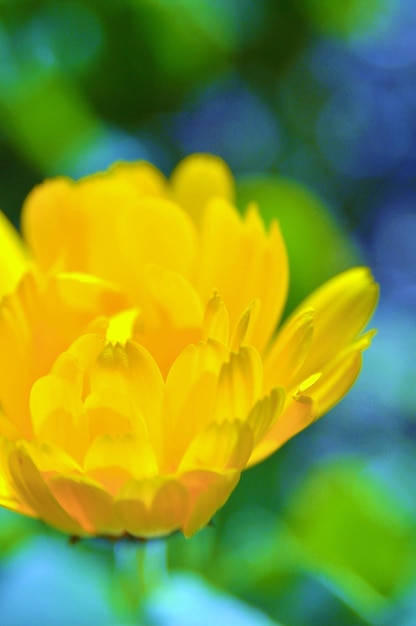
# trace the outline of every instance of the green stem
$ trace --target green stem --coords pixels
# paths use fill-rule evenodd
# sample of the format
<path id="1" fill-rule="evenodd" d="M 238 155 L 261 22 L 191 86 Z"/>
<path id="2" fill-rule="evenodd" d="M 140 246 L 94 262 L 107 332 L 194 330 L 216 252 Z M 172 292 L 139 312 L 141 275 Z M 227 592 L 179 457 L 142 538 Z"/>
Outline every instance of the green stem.
<path id="1" fill-rule="evenodd" d="M 114 589 L 117 603 L 124 612 L 131 616 L 139 617 L 144 615 L 146 602 L 150 594 L 167 579 L 166 554 L 166 545 L 164 541 L 135 542 L 122 540 L 114 543 Z"/>

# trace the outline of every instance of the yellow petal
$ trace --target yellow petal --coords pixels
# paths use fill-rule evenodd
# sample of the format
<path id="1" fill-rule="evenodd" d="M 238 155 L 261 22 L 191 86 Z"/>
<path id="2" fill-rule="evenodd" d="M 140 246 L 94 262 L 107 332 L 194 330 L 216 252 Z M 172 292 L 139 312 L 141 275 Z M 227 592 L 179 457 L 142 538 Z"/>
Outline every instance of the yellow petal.
<path id="1" fill-rule="evenodd" d="M 296 399 L 288 397 L 279 418 L 266 435 L 257 444 L 248 462 L 248 467 L 256 464 L 269 456 L 279 448 L 287 441 L 309 425 L 316 419 L 316 415 L 311 398 L 302 396 Z"/>
<path id="2" fill-rule="evenodd" d="M 32 508 L 20 501 L 13 485 L 8 465 L 8 459 L 10 452 L 14 449 L 14 445 L 5 437 L 1 435 L 0 438 L 0 505 L 14 511 L 23 513 L 30 516 L 34 516 L 35 514 Z"/>
<path id="3" fill-rule="evenodd" d="M 163 536 L 169 534 L 181 526 L 185 517 L 188 507 L 188 496 L 186 491 L 177 481 L 157 478 L 143 481 L 130 481 L 119 495 L 115 504 L 117 515 L 127 532 L 137 537 L 148 538 Z"/>
<path id="4" fill-rule="evenodd" d="M 204 429 L 213 418 L 215 413 L 216 393 L 219 372 L 230 352 L 220 343 L 211 340 L 206 343 L 188 346 L 179 356 L 171 367 L 166 382 L 166 394 L 168 410 L 165 414 L 164 428 L 165 454 L 165 469 L 170 472 L 175 470 L 188 444 L 195 436 L 199 432 Z"/>
<path id="5" fill-rule="evenodd" d="M 136 199 L 135 205 L 130 208 L 127 218 L 119 226 L 120 240 L 113 242 L 113 246 L 118 245 L 125 260 L 126 265 L 122 273 L 128 281 L 127 288 L 136 285 L 140 290 L 140 275 L 149 264 L 160 266 L 189 278 L 193 271 L 196 249 L 196 234 L 194 226 L 188 216 L 174 203 L 168 200 L 147 197 Z M 113 272 L 120 280 L 120 270 Z"/>
<path id="6" fill-rule="evenodd" d="M 216 400 L 216 408 L 214 417 L 217 422 L 226 419 L 232 420 L 236 418 L 244 419 L 262 394 L 263 384 L 263 380 L 262 363 L 259 355 L 255 349 L 249 346 L 241 347 L 237 353 L 231 353 L 228 362 L 224 363 L 219 376 Z"/>
<path id="7" fill-rule="evenodd" d="M 186 452 L 178 470 L 182 472 L 198 469 L 222 470 L 235 469 L 242 471 L 252 451 L 253 445 L 253 434 L 251 428 L 242 421 L 235 420 L 232 422 L 224 421 L 220 424 L 216 423 L 211 424 L 207 429 L 197 435 Z"/>
<path id="8" fill-rule="evenodd" d="M 222 199 L 217 198 L 208 204 L 201 230 L 201 251 L 199 269 L 196 282 L 203 301 L 207 301 L 215 289 L 221 294 L 229 313 L 231 326 L 234 329 L 243 311 L 255 300 L 260 300 L 261 309 L 252 332 L 251 341 L 260 351 L 264 348 L 279 319 L 286 297 L 288 273 L 285 247 L 276 223 L 272 223 L 269 234 L 265 233 L 264 226 L 255 207 L 251 208 L 245 218 L 241 218 L 234 207 Z"/>
<path id="9" fill-rule="evenodd" d="M 160 453 L 162 427 L 161 416 L 164 394 L 164 382 L 159 369 L 153 358 L 144 348 L 133 342 L 128 341 L 125 346 L 108 344 L 100 354 L 91 372 L 91 391 L 98 418 L 100 403 L 104 407 L 108 407 L 123 414 L 133 424 L 133 428 L 136 433 L 144 432 L 148 434 L 152 447 Z M 103 435 L 106 421 L 104 412 Z M 90 409 L 91 404 L 86 403 Z"/>
<path id="10" fill-rule="evenodd" d="M 237 351 L 243 343 L 248 344 L 252 343 L 252 337 L 259 315 L 261 307 L 261 304 L 259 300 L 254 300 L 244 312 L 239 319 L 234 330 L 230 343 L 231 350 Z"/>
<path id="11" fill-rule="evenodd" d="M 114 176 L 128 182 L 134 189 L 138 196 L 150 196 L 157 197 L 167 195 L 167 181 L 161 172 L 155 167 L 149 163 L 143 161 L 141 162 L 118 162 L 110 168 L 109 173 Z"/>
<path id="12" fill-rule="evenodd" d="M 109 267 L 108 252 L 114 244 L 114 237 L 118 232 L 119 224 L 135 197 L 133 188 L 125 181 L 110 176 L 96 175 L 81 180 L 77 183 L 66 178 L 60 178 L 49 180 L 34 188 L 25 201 L 22 214 L 22 228 L 24 236 L 40 265 L 45 269 L 49 268 L 58 263 L 61 269 L 66 271 L 92 273 L 104 278 L 113 279 L 113 273 Z M 117 264 L 117 259 L 112 259 L 113 266 Z"/>
<path id="13" fill-rule="evenodd" d="M 230 201 L 234 201 L 235 195 L 235 184 L 231 173 L 224 161 L 217 157 L 205 154 L 199 154 L 190 156 L 182 160 L 173 172 L 170 179 L 173 197 L 178 204 L 185 208 L 197 225 L 202 219 L 204 209 L 208 201 L 214 197 L 222 197 Z"/>
<path id="14" fill-rule="evenodd" d="M 140 439 L 132 434 L 117 436 L 105 434 L 96 438 L 88 449 L 84 463 L 84 470 L 89 473 L 97 469 L 102 469 L 108 467 L 114 468 L 118 467 L 126 470 L 130 477 L 138 480 L 157 474 L 158 468 L 155 455 L 148 442 L 143 438 Z"/>
<path id="15" fill-rule="evenodd" d="M 253 434 L 254 442 L 255 445 L 260 442 L 279 417 L 284 407 L 286 396 L 285 392 L 283 388 L 276 388 L 271 391 L 269 395 L 264 397 L 256 403 L 245 421 L 250 427 Z"/>
<path id="16" fill-rule="evenodd" d="M 203 317 L 203 310 L 201 301 L 197 293 L 191 283 L 178 273 L 172 271 L 156 265 L 149 265 L 146 269 L 145 275 L 148 288 L 151 295 L 158 307 L 162 318 L 161 322 L 165 322 L 167 318 L 174 327 L 200 327 Z"/>
<path id="17" fill-rule="evenodd" d="M 115 516 L 112 497 L 96 483 L 87 477 L 72 477 L 56 476 L 48 479 L 48 486 L 55 499 L 77 524 L 81 529 L 81 534 L 104 535 L 116 536 L 121 534 L 122 526 Z"/>
<path id="18" fill-rule="evenodd" d="M 84 455 L 88 441 L 88 426 L 84 409 L 78 390 L 66 380 L 52 375 L 40 378 L 33 386 L 30 398 L 30 409 L 33 422 L 34 432 L 39 441 L 46 442 L 63 449 L 76 459 L 81 460 Z"/>
<path id="19" fill-rule="evenodd" d="M 314 312 L 314 325 L 313 339 L 309 353 L 298 375 L 302 378 L 306 378 L 309 374 L 319 371 L 341 350 L 354 340 L 366 325 L 374 310 L 378 297 L 378 287 L 367 268 L 359 267 L 348 270 L 325 283 L 302 303 L 293 315 L 297 315 L 299 311 L 303 311 L 312 308 Z"/>
<path id="20" fill-rule="evenodd" d="M 109 315 L 117 312 L 127 307 L 128 301 L 125 295 L 117 284 L 96 277 L 88 274 L 78 272 L 66 273 L 63 272 L 54 278 L 54 282 L 58 297 L 62 301 L 64 305 L 75 311 L 92 311 L 97 315 Z"/>
<path id="21" fill-rule="evenodd" d="M 230 470 L 219 473 L 213 471 L 199 470 L 194 470 L 183 474 L 179 476 L 180 483 L 184 486 L 187 491 L 189 499 L 189 506 L 188 513 L 182 528 L 185 536 L 189 537 L 195 533 L 208 523 L 217 511 L 227 500 L 240 479 L 240 473 L 234 470 Z"/>
<path id="22" fill-rule="evenodd" d="M 202 340 L 206 341 L 210 338 L 226 345 L 228 345 L 229 337 L 229 316 L 224 302 L 218 293 L 214 292 L 206 307 L 203 325 Z"/>
<path id="23" fill-rule="evenodd" d="M 264 362 L 264 386 L 267 391 L 277 385 L 281 385 L 290 391 L 296 383 L 296 376 L 308 353 L 312 342 L 313 334 L 313 310 L 306 309 L 290 317 L 290 318 L 280 330 L 265 357 Z"/>
<path id="24" fill-rule="evenodd" d="M 0 299 L 4 294 L 12 292 L 21 279 L 28 268 L 28 263 L 27 254 L 23 242 L 14 228 L 3 213 L 0 210 L 0 248 L 1 252 L 0 259 Z"/>
<path id="25" fill-rule="evenodd" d="M 339 402 L 351 387 L 355 381 L 360 371 L 362 363 L 362 351 L 369 347 L 374 332 L 370 331 L 356 341 L 338 354 L 336 358 L 329 362 L 323 370 L 319 379 L 304 392 L 311 397 L 314 403 L 317 416 L 323 415 L 338 402 Z"/>
<path id="26" fill-rule="evenodd" d="M 44 477 L 38 469 L 23 446 L 13 448 L 9 455 L 8 462 L 10 474 L 13 481 L 13 485 L 20 502 L 33 511 L 35 515 L 49 524 L 65 532 L 72 534 L 76 534 L 81 530 L 77 522 L 73 520 L 66 510 L 59 503 L 51 492 L 45 481 L 48 475 Z"/>

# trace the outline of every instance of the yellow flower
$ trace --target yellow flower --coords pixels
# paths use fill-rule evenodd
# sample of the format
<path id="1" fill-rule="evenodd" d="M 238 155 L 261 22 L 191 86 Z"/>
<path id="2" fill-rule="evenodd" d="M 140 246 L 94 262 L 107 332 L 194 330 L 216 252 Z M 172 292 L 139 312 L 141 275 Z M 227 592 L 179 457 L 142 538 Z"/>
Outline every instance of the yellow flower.
<path id="1" fill-rule="evenodd" d="M 371 333 L 361 334 L 375 306 L 378 292 L 367 268 L 354 268 L 327 282 L 301 305 L 275 334 L 287 293 L 288 271 L 285 247 L 276 222 L 266 231 L 254 204 L 242 218 L 233 205 L 234 182 L 225 164 L 216 157 L 196 155 L 183 160 L 168 181 L 148 163 L 117 164 L 108 171 L 76 182 L 63 178 L 46 181 L 29 195 L 22 214 L 23 242 L 2 215 L 0 222 L 0 289 L 3 294 L 0 313 L 0 505 L 26 515 L 36 517 L 69 534 L 154 537 L 180 529 L 187 537 L 199 530 L 226 501 L 245 468 L 259 462 L 333 406 L 349 390 L 360 370 L 362 351 L 369 345 Z"/>

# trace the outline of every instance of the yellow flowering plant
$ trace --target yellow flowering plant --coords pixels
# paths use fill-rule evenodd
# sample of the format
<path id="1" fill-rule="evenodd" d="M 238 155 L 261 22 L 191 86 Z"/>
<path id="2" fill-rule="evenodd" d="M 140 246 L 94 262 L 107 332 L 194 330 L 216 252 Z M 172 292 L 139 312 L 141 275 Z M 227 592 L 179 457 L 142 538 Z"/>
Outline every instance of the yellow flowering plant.
<path id="1" fill-rule="evenodd" d="M 261 461 L 331 408 L 348 391 L 359 373 L 363 350 L 369 346 L 372 332 L 362 333 L 376 305 L 378 290 L 367 268 L 353 268 L 330 280 L 304 301 L 278 329 L 288 287 L 288 260 L 277 221 L 267 231 L 254 203 L 242 217 L 234 206 L 234 181 L 226 165 L 214 156 L 194 155 L 181 162 L 168 180 L 149 163 L 118 163 L 107 171 L 75 182 L 66 178 L 51 179 L 31 191 L 22 213 L 22 240 L 3 215 L 0 221 L 0 288 L 2 295 L 0 315 L 0 505 L 39 519 L 71 535 L 152 538 L 180 530 L 189 537 L 202 528 L 226 501 L 244 469 Z"/>

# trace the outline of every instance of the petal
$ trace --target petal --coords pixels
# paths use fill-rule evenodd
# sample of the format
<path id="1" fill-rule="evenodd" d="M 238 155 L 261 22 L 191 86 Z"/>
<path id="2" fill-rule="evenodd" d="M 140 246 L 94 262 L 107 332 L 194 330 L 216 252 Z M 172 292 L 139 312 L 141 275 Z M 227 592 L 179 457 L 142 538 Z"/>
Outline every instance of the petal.
<path id="1" fill-rule="evenodd" d="M 246 424 L 238 420 L 232 422 L 224 421 L 220 424 L 216 423 L 210 424 L 207 429 L 197 435 L 186 452 L 180 464 L 179 471 L 183 472 L 196 469 L 222 470 L 235 469 L 242 471 L 253 449 L 253 434 L 251 428 Z"/>
<path id="2" fill-rule="evenodd" d="M 304 301 L 292 316 L 297 315 L 299 311 L 303 311 L 312 308 L 315 312 L 313 341 L 308 355 L 299 373 L 299 378 L 306 378 L 309 374 L 323 370 L 327 363 L 341 350 L 354 340 L 366 325 L 374 310 L 378 297 L 378 287 L 367 268 L 359 267 L 345 272 L 328 281 Z"/>
<path id="3" fill-rule="evenodd" d="M 78 534 L 81 530 L 78 524 L 58 502 L 51 492 L 45 481 L 45 478 L 30 457 L 28 452 L 22 444 L 10 451 L 8 462 L 9 470 L 18 499 L 25 506 L 32 510 L 34 515 L 51 525 L 65 532 L 72 534 Z"/>
<path id="4" fill-rule="evenodd" d="M 188 493 L 189 497 L 189 506 L 188 513 L 182 528 L 185 536 L 189 537 L 194 534 L 209 522 L 218 509 L 223 506 L 236 486 L 240 477 L 240 473 L 234 470 L 229 470 L 222 472 L 218 472 L 202 470 L 194 470 L 183 474 L 179 476 L 180 483 L 184 486 Z"/>
<path id="5" fill-rule="evenodd" d="M 201 330 L 203 318 L 203 308 L 199 296 L 189 281 L 181 275 L 159 266 L 151 265 L 146 268 L 145 277 L 148 293 L 143 308 L 143 314 L 138 320 L 134 337 L 136 341 L 146 347 L 156 360 L 163 375 L 166 376 L 173 362 L 179 354 L 186 346 L 199 340 L 201 336 Z"/>
<path id="6" fill-rule="evenodd" d="M 91 275 L 79 272 L 65 273 L 61 272 L 54 280 L 58 298 L 62 301 L 64 305 L 75 311 L 94 311 L 96 315 L 111 315 L 123 309 L 128 305 L 128 301 L 125 295 L 117 284 L 96 277 Z"/>
<path id="7" fill-rule="evenodd" d="M 246 422 L 250 427 L 253 434 L 255 446 L 259 442 L 260 442 L 279 417 L 285 405 L 286 395 L 283 388 L 274 388 L 267 397 L 266 396 L 257 402 L 254 406 L 246 420 Z"/>
<path id="8" fill-rule="evenodd" d="M 317 417 L 324 414 L 338 402 L 341 400 L 354 383 L 360 371 L 362 363 L 362 351 L 369 347 L 374 332 L 370 331 L 358 339 L 352 344 L 338 354 L 323 370 L 318 380 L 306 391 L 302 392 L 311 397 L 314 403 Z"/>
<path id="9" fill-rule="evenodd" d="M 241 347 L 237 353 L 231 353 L 228 361 L 222 365 L 221 371 L 219 377 L 216 398 L 216 408 L 213 416 L 217 422 L 226 419 L 232 420 L 236 418 L 245 419 L 253 406 L 262 395 L 263 381 L 262 363 L 259 355 L 255 349 L 249 346 Z"/>
<path id="10" fill-rule="evenodd" d="M 160 452 L 162 433 L 162 425 L 161 416 L 164 394 L 164 382 L 159 369 L 153 358 L 143 347 L 132 341 L 128 341 L 125 346 L 108 344 L 100 354 L 91 371 L 91 397 L 87 403 L 88 408 L 92 409 L 91 402 L 97 412 L 95 417 L 99 418 L 100 406 L 120 412 L 133 426 L 133 431 L 140 435 L 148 436 L 152 446 L 155 450 Z M 105 434 L 106 421 L 104 412 L 102 434 Z"/>
<path id="11" fill-rule="evenodd" d="M 256 446 L 248 462 L 248 466 L 254 465 L 271 455 L 287 441 L 309 425 L 316 419 L 316 415 L 311 398 L 302 396 L 297 398 L 287 398 L 286 403 L 279 417 L 274 425 L 264 437 L 259 442 Z"/>
<path id="12" fill-rule="evenodd" d="M 207 207 L 201 230 L 201 248 L 200 265 L 196 282 L 203 301 L 208 301 L 213 291 L 217 290 L 223 298 L 230 317 L 231 329 L 235 327 L 241 315 L 253 300 L 260 300 L 261 308 L 252 335 L 251 342 L 260 350 L 264 348 L 279 319 L 286 298 L 288 274 L 286 252 L 277 224 L 273 222 L 268 235 L 255 207 L 251 207 L 245 218 L 241 218 L 236 209 L 224 200 L 218 198 L 211 201 Z"/>
<path id="13" fill-rule="evenodd" d="M 114 242 L 117 253 L 120 248 L 125 259 L 126 266 L 123 270 L 127 286 L 132 285 L 137 285 L 137 295 L 140 296 L 140 284 L 141 272 L 149 264 L 160 266 L 189 278 L 193 272 L 197 244 L 195 227 L 186 213 L 177 204 L 165 199 L 147 197 L 138 199 L 129 211 L 126 220 L 119 226 L 120 240 Z M 120 272 L 116 271 L 114 275 L 120 277 Z M 110 255 L 111 260 L 115 255 Z"/>
<path id="14" fill-rule="evenodd" d="M 98 469 L 113 468 L 120 468 L 125 470 L 129 477 L 137 480 L 157 474 L 158 468 L 155 455 L 148 441 L 143 438 L 140 439 L 132 434 L 120 436 L 105 434 L 96 438 L 88 449 L 84 463 L 84 469 L 88 473 Z"/>
<path id="15" fill-rule="evenodd" d="M 48 479 L 48 486 L 55 499 L 77 524 L 82 530 L 82 534 L 118 536 L 122 533 L 122 527 L 115 514 L 112 497 L 94 481 L 86 477 L 74 477 L 57 476 Z"/>
<path id="16" fill-rule="evenodd" d="M 253 343 L 252 337 L 259 315 L 261 307 L 261 304 L 259 300 L 254 300 L 243 313 L 236 324 L 230 344 L 231 350 L 237 351 L 243 343 L 248 344 Z"/>
<path id="17" fill-rule="evenodd" d="M 313 311 L 306 309 L 296 314 L 292 315 L 279 332 L 266 355 L 264 359 L 264 386 L 267 391 L 278 384 L 289 390 L 292 389 L 296 382 L 296 375 L 300 368 L 302 366 L 311 346 L 313 335 Z"/>
<path id="18" fill-rule="evenodd" d="M 22 241 L 17 232 L 4 214 L 0 210 L 0 248 L 1 252 L 0 259 L 0 297 L 7 293 L 12 292 L 27 270 L 28 266 L 27 254 Z"/>
<path id="19" fill-rule="evenodd" d="M 167 479 L 157 478 L 143 481 L 130 481 L 119 495 L 115 504 L 115 508 L 119 519 L 126 531 L 132 535 L 143 538 L 159 537 L 169 534 L 181 526 L 185 517 L 188 507 L 188 494 L 182 485 L 175 481 Z"/>
<path id="20" fill-rule="evenodd" d="M 228 345 L 229 337 L 229 316 L 224 302 L 218 293 L 214 292 L 206 307 L 203 325 L 202 340 L 206 341 L 210 338 L 226 345 Z"/>
<path id="21" fill-rule="evenodd" d="M 35 515 L 33 509 L 19 499 L 19 497 L 13 485 L 13 483 L 8 465 L 8 459 L 11 452 L 14 448 L 14 444 L 9 441 L 6 437 L 0 435 L 0 505 L 11 510 L 31 516 Z"/>
<path id="22" fill-rule="evenodd" d="M 217 196 L 222 197 L 230 201 L 234 201 L 235 195 L 235 184 L 231 173 L 226 163 L 216 156 L 204 154 L 196 154 L 182 160 L 173 172 L 170 179 L 173 197 L 190 215 L 196 224 L 200 223 L 205 206 L 210 199 Z"/>
<path id="23" fill-rule="evenodd" d="M 88 442 L 88 426 L 85 413 L 79 393 L 69 381 L 50 374 L 38 380 L 32 388 L 30 399 L 30 408 L 35 436 L 41 441 L 48 443 L 63 449 L 80 462 L 83 458 Z"/>
<path id="24" fill-rule="evenodd" d="M 22 228 L 24 236 L 40 265 L 46 270 L 57 263 L 61 269 L 97 274 L 102 277 L 111 279 L 113 275 L 108 260 L 108 251 L 112 246 L 120 221 L 124 219 L 127 208 L 134 202 L 135 195 L 132 187 L 124 181 L 113 177 L 98 174 L 84 179 L 76 183 L 68 178 L 58 178 L 46 181 L 33 189 L 25 201 L 22 214 Z M 112 259 L 113 265 L 117 265 L 117 259 Z"/>
<path id="25" fill-rule="evenodd" d="M 119 162 L 110 167 L 109 174 L 127 182 L 133 187 L 138 196 L 150 196 L 157 197 L 167 195 L 167 183 L 166 179 L 160 171 L 151 164 L 143 161 L 137 162 Z"/>
<path id="26" fill-rule="evenodd" d="M 166 408 L 164 427 L 165 471 L 174 471 L 190 441 L 212 421 L 215 410 L 216 394 L 219 373 L 222 366 L 229 354 L 228 350 L 220 343 L 210 340 L 206 343 L 202 342 L 196 346 L 192 344 L 182 352 L 173 364 L 169 372 L 166 382 Z"/>
<path id="27" fill-rule="evenodd" d="M 197 293 L 189 281 L 178 273 L 172 271 L 156 265 L 148 265 L 145 274 L 148 288 L 152 297 L 157 304 L 158 308 L 162 310 L 162 315 L 164 319 L 168 317 L 172 325 L 178 327 L 200 327 L 203 317 L 203 310 L 201 301 Z"/>

